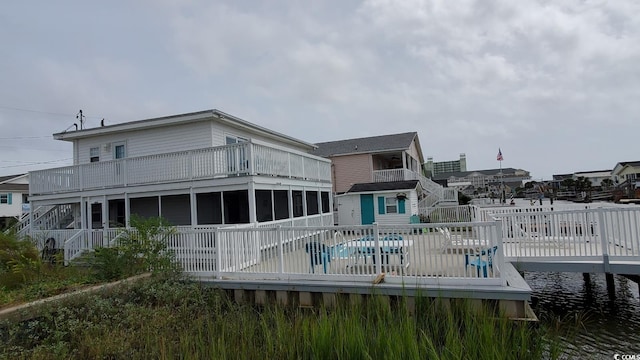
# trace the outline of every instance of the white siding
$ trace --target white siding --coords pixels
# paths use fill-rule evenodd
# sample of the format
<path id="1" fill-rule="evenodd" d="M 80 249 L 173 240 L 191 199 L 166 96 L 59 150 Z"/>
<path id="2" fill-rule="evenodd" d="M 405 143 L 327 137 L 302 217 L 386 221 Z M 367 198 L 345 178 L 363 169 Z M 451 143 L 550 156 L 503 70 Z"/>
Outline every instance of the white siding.
<path id="1" fill-rule="evenodd" d="M 374 193 L 375 221 L 382 225 L 409 224 L 414 206 L 417 214 L 417 195 L 415 190 L 405 191 L 407 190 L 397 190 L 395 191 Z M 405 201 L 405 213 L 403 214 L 398 213 L 388 214 L 380 214 L 378 201 L 378 197 L 382 196 L 387 197 L 395 197 L 398 192 L 403 192 L 407 194 L 407 198 Z"/>
<path id="2" fill-rule="evenodd" d="M 373 192 L 374 214 L 374 218 L 376 223 L 389 225 L 400 224 L 410 224 L 410 215 L 418 213 L 418 198 L 416 190 L 396 190 L 398 191 Z M 338 210 L 339 225 L 361 225 L 360 193 L 356 194 L 349 194 L 339 195 L 335 197 Z M 405 202 L 405 214 L 396 213 L 392 214 L 380 214 L 378 201 L 378 197 L 382 196 L 387 197 L 395 197 L 398 192 L 403 192 L 407 194 L 407 198 Z"/>
<path id="3" fill-rule="evenodd" d="M 207 120 L 199 122 L 195 122 L 116 134 L 112 134 L 77 140 L 74 144 L 74 152 L 75 156 L 74 163 L 79 164 L 90 163 L 90 148 L 99 147 L 100 151 L 100 161 L 108 161 L 114 159 L 114 145 L 124 142 L 126 149 L 126 158 L 190 150 L 209 147 L 226 145 L 225 136 L 230 135 L 250 139 L 256 139 L 269 143 L 307 152 L 307 149 L 300 146 L 297 147 L 287 143 L 263 136 L 254 134 L 244 129 L 240 129 L 218 123 L 214 120 Z"/>
<path id="4" fill-rule="evenodd" d="M 296 146 L 292 144 L 272 138 L 250 132 L 244 129 L 240 129 L 216 122 L 214 122 L 212 126 L 212 146 L 219 146 L 226 145 L 226 136 L 241 137 L 247 139 L 255 139 L 266 143 L 280 146 L 304 152 L 308 152 L 307 148 L 300 146 Z"/>
<path id="5" fill-rule="evenodd" d="M 0 204 L 0 217 L 11 217 L 20 216 L 22 213 L 22 193 L 9 191 L 4 191 L 0 190 L 0 193 L 5 194 L 11 193 L 12 200 L 12 204 Z"/>
<path id="6" fill-rule="evenodd" d="M 211 146 L 211 124 L 208 120 L 202 122 L 190 123 L 168 127 L 154 128 L 141 131 L 133 131 L 125 133 L 113 134 L 78 140 L 77 145 L 79 158 L 76 163 L 89 163 L 89 152 L 92 147 L 100 147 L 100 161 L 107 161 L 113 159 L 114 145 L 120 143 L 125 143 L 126 151 L 126 157 L 133 157 L 188 150 Z"/>

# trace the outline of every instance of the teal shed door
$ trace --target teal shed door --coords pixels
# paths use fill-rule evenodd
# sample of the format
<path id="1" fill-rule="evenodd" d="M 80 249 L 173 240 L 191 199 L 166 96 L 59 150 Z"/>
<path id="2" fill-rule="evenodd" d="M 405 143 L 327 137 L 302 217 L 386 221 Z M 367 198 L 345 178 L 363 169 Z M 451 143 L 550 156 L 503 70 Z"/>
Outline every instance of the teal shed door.
<path id="1" fill-rule="evenodd" d="M 375 220 L 374 213 L 374 202 L 372 194 L 360 194 L 361 217 L 361 221 L 362 225 L 372 224 Z"/>

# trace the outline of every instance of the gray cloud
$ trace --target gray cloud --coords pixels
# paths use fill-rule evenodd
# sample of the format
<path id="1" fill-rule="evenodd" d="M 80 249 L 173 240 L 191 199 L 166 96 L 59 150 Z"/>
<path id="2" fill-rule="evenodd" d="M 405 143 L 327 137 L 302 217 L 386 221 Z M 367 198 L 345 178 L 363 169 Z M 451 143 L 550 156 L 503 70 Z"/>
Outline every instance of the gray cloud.
<path id="1" fill-rule="evenodd" d="M 103 118 L 112 123 L 205 109 L 214 107 L 310 142 L 418 130 L 424 153 L 438 160 L 451 160 L 466 152 L 470 169 L 495 168 L 497 148 L 501 146 L 505 159 L 503 166 L 525 168 L 539 178 L 567 172 L 611 168 L 619 161 L 637 160 L 633 149 L 640 126 L 637 120 L 640 76 L 638 65 L 640 58 L 640 4 L 635 1 L 457 1 L 383 0 L 336 2 L 260 1 L 247 2 L 194 0 L 91 5 L 72 1 L 49 7 L 13 3 L 1 19 L 0 40 L 8 48 L 0 69 L 0 126 L 7 137 L 50 135 L 74 123 L 76 110 L 83 108 L 94 126 Z M 69 146 L 44 138 L 39 142 L 1 139 L 0 174 L 17 173 L 48 164 L 8 167 L 9 161 L 42 162 L 70 158 Z M 12 108 L 42 111 L 20 111 Z"/>

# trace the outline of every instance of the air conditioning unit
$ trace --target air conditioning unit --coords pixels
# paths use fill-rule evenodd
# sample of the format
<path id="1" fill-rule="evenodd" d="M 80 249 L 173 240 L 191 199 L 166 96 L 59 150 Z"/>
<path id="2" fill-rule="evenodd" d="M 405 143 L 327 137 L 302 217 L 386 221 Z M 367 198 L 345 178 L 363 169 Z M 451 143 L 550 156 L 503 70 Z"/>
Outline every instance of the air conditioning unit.
<path id="1" fill-rule="evenodd" d="M 111 143 L 107 143 L 103 145 L 103 152 L 107 153 L 111 151 Z"/>

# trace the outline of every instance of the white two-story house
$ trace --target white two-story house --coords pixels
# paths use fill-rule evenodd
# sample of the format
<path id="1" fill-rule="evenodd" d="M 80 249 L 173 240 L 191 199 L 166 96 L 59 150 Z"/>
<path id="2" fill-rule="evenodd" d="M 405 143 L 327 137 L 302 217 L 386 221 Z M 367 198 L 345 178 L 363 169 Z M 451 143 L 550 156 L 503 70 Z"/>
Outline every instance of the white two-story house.
<path id="1" fill-rule="evenodd" d="M 47 238 L 53 229 L 64 230 L 56 233 L 58 247 L 70 238 L 81 236 L 81 231 L 92 233 L 128 225 L 133 214 L 143 217 L 162 217 L 177 226 L 255 226 L 267 224 L 279 224 L 297 226 L 332 225 L 331 164 L 329 160 L 310 154 L 314 145 L 259 126 L 217 110 L 203 111 L 53 134 L 55 139 L 73 143 L 73 165 L 30 172 L 30 197 L 33 216 L 22 227 L 23 231 L 39 232 Z"/>

